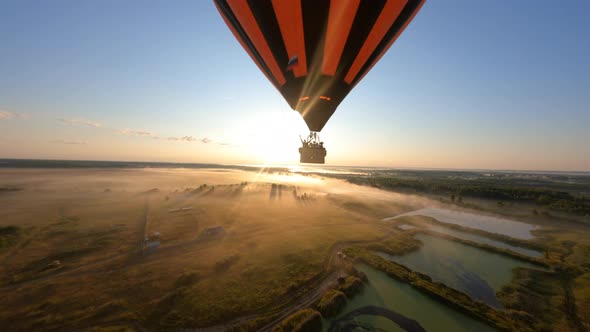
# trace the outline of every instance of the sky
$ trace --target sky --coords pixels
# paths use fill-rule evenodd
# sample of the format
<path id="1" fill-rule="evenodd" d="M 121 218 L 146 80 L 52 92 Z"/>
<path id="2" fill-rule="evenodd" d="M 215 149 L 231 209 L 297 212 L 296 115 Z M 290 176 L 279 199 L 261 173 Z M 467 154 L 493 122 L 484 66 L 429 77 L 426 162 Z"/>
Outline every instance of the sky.
<path id="1" fill-rule="evenodd" d="M 298 162 L 299 135 L 307 136 L 307 128 L 300 115 L 292 110 L 245 52 L 224 23 L 212 1 L 60 0 L 50 1 L 0 0 L 0 158 L 154 161 L 245 164 Z M 478 169 L 559 170 L 590 171 L 590 40 L 589 1 L 522 0 L 518 1 L 429 0 L 385 56 L 348 95 L 320 134 L 327 148 L 327 165 Z"/>

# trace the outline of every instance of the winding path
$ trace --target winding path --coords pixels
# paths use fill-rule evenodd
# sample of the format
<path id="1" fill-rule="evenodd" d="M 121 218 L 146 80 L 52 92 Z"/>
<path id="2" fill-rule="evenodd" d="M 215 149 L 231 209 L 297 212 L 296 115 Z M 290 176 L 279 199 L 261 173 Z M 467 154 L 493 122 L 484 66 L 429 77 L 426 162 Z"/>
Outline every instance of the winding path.
<path id="1" fill-rule="evenodd" d="M 342 257 L 338 256 L 338 252 L 351 245 L 367 242 L 366 240 L 359 240 L 355 241 L 346 241 L 335 243 L 330 249 L 324 261 L 324 271 L 325 275 L 318 284 L 312 286 L 313 290 L 303 294 L 297 298 L 289 298 L 282 306 L 283 308 L 272 321 L 260 328 L 260 331 L 271 331 L 273 327 L 292 314 L 300 310 L 308 307 L 321 298 L 326 291 L 335 286 L 339 277 L 347 274 L 342 268 L 344 262 Z M 379 225 L 378 227 L 388 231 L 385 235 L 375 240 L 378 241 L 389 237 L 398 231 Z M 249 319 L 240 319 L 242 323 L 255 318 L 264 313 L 264 310 L 259 310 L 260 312 L 254 315 L 247 317 Z M 300 288 L 310 288 L 311 285 L 307 284 Z M 236 325 L 235 322 L 228 322 L 229 326 Z"/>
<path id="2" fill-rule="evenodd" d="M 308 307 L 321 298 L 326 291 L 335 286 L 339 277 L 347 275 L 342 267 L 344 262 L 342 257 L 338 256 L 338 252 L 351 245 L 368 242 L 365 240 L 339 242 L 332 245 L 323 262 L 323 271 L 300 287 L 270 304 L 218 325 L 201 328 L 185 328 L 184 331 L 194 331 L 211 332 L 224 331 L 232 327 L 238 326 L 265 314 L 274 313 L 276 317 L 262 328 L 258 331 L 270 331 L 277 324 L 290 315 L 297 311 Z M 147 256 L 143 255 L 144 240 L 147 229 L 149 205 L 147 198 L 137 222 L 138 233 L 141 237 L 138 246 L 127 252 L 114 255 L 78 266 L 64 269 L 48 275 L 1 286 L 0 291 L 10 291 L 26 285 L 53 278 L 58 276 L 91 274 L 100 273 L 108 273 L 129 268 L 151 256 L 171 255 L 178 250 L 186 250 L 188 246 L 197 245 L 203 242 L 198 238 L 170 246 L 161 247 L 155 252 Z M 383 237 L 369 241 L 378 241 L 389 237 L 398 231 L 378 224 L 374 226 L 387 231 Z M 96 326 L 105 326 L 116 323 L 130 324 L 135 327 L 141 326 L 139 322 L 118 321 L 100 323 Z M 111 263 L 118 262 L 117 267 L 113 267 Z"/>

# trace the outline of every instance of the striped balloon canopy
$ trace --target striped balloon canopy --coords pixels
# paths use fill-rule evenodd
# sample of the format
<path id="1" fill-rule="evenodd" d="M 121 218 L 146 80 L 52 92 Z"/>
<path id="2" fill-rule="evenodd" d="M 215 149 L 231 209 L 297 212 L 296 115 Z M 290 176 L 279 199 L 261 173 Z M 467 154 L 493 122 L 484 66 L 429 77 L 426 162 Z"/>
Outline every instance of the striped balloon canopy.
<path id="1" fill-rule="evenodd" d="M 225 22 L 243 47 L 269 80 L 279 91 L 291 107 L 300 113 L 311 131 L 321 131 L 338 106 L 355 85 L 359 82 L 392 45 L 423 5 L 424 0 L 213 0 Z"/>

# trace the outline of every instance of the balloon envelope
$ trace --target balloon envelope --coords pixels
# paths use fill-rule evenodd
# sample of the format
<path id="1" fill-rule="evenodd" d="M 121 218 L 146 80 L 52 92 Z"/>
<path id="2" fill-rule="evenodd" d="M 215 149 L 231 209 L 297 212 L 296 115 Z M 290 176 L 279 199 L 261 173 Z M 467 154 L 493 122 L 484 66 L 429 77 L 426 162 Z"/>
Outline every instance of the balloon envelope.
<path id="1" fill-rule="evenodd" d="M 345 97 L 392 45 L 422 6 L 425 0 L 213 0 L 229 28 L 260 69 L 279 91 L 292 108 L 300 113 L 311 131 L 320 131 Z"/>

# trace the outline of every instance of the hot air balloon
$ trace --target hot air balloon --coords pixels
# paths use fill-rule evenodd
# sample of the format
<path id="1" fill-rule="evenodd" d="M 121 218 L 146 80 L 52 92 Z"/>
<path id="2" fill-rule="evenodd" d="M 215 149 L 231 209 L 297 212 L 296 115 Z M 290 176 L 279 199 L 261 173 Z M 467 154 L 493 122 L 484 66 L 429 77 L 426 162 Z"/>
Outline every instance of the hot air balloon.
<path id="1" fill-rule="evenodd" d="M 391 46 L 420 9 L 425 0 L 213 0 L 225 22 L 240 43 L 267 78 L 278 90 L 293 110 L 301 114 L 310 131 L 310 135 L 301 141 L 300 162 L 313 163 L 325 163 L 326 151 L 318 135 L 344 98 L 375 64 Z"/>

